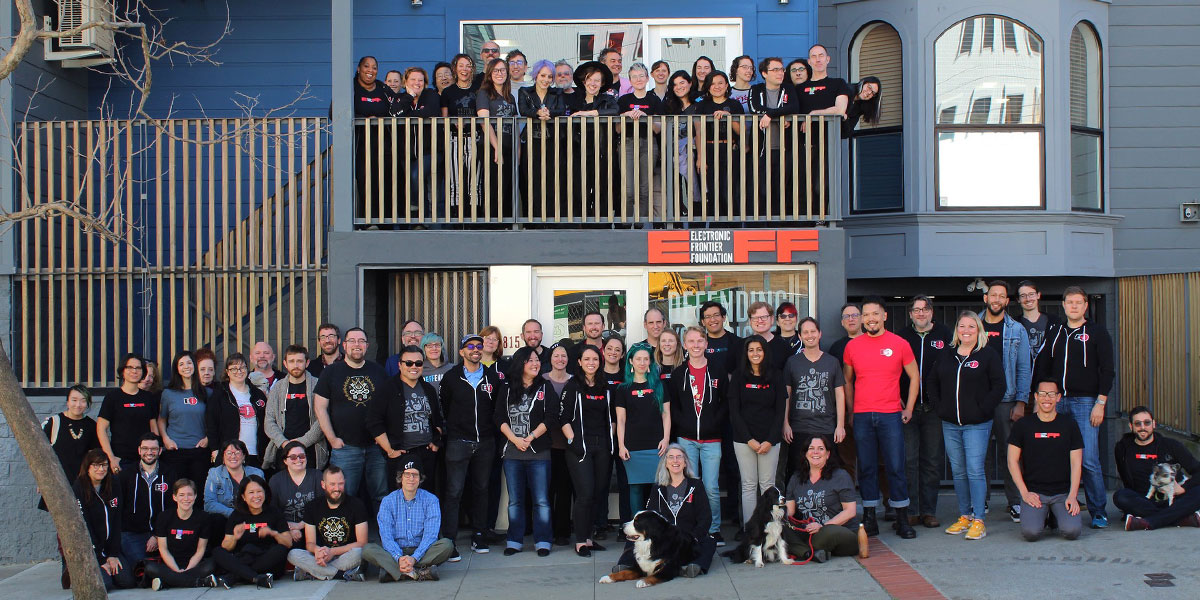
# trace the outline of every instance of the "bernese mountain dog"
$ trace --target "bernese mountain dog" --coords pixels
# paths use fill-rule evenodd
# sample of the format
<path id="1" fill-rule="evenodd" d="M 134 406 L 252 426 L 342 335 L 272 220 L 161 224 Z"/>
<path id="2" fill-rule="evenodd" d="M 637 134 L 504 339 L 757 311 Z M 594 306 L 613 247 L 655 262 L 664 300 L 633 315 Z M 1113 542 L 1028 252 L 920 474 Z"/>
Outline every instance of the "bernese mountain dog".
<path id="1" fill-rule="evenodd" d="M 787 520 L 785 495 L 773 484 L 763 492 L 757 502 L 756 507 L 745 527 L 745 536 L 737 547 L 721 555 L 736 563 L 754 564 L 757 568 L 762 568 L 766 562 L 779 562 L 788 566 L 794 562 L 791 556 L 801 556 L 802 560 L 809 552 L 808 533 L 788 525 Z"/>
<path id="2" fill-rule="evenodd" d="M 679 575 L 682 568 L 695 560 L 695 539 L 654 511 L 644 510 L 637 513 L 631 521 L 624 524 L 623 531 L 627 539 L 633 543 L 633 553 L 636 564 L 631 568 L 623 569 L 601 578 L 600 583 L 637 580 L 636 588 L 644 588 L 668 581 Z"/>

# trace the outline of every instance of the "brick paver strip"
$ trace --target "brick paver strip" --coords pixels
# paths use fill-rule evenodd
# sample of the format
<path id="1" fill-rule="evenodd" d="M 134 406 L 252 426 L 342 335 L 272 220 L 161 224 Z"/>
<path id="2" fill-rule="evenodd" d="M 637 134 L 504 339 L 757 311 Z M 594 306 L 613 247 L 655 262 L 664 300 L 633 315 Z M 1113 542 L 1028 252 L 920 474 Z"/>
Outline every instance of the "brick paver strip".
<path id="1" fill-rule="evenodd" d="M 869 542 L 870 557 L 866 559 L 858 559 L 868 572 L 884 589 L 887 593 L 898 600 L 937 599 L 945 600 L 945 596 L 936 589 L 933 585 L 878 538 L 871 538 Z"/>

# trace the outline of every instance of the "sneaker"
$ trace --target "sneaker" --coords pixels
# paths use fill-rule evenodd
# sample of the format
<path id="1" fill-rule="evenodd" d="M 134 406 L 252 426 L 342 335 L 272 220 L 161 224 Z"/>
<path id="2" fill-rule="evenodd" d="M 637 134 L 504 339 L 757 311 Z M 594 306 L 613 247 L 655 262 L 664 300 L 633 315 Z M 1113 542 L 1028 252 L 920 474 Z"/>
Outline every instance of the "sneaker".
<path id="1" fill-rule="evenodd" d="M 491 552 L 483 536 L 481 535 L 475 535 L 471 543 L 471 548 L 474 553 L 479 554 L 485 554 Z"/>
<path id="2" fill-rule="evenodd" d="M 461 562 L 462 558 L 456 547 L 452 551 L 452 553 L 446 561 L 454 563 Z M 476 552 L 480 552 L 477 549 Z M 474 548 L 474 541 L 473 546 Z M 485 550 L 486 552 L 486 545 Z"/>
<path id="3" fill-rule="evenodd" d="M 1098 529 L 1107 528 L 1109 524 L 1108 518 L 1104 513 L 1100 513 L 1093 516 L 1090 527 L 1094 529 Z"/>
<path id="4" fill-rule="evenodd" d="M 343 579 L 348 582 L 361 582 L 365 581 L 365 577 L 361 571 L 361 564 L 343 573 Z"/>
<path id="5" fill-rule="evenodd" d="M 959 535 L 967 531 L 970 527 L 972 523 L 972 519 L 968 516 L 964 515 L 958 518 L 956 522 L 944 530 L 946 534 L 955 535 Z"/>
<path id="6" fill-rule="evenodd" d="M 983 511 L 985 516 L 989 513 L 990 505 L 989 507 L 990 502 L 989 500 L 985 500 L 984 511 Z"/>
<path id="7" fill-rule="evenodd" d="M 156 577 L 151 580 L 150 587 L 153 591 L 158 591 L 163 588 L 162 580 Z"/>
<path id="8" fill-rule="evenodd" d="M 210 574 L 210 575 L 198 579 L 193 587 L 202 588 L 214 588 L 218 586 L 217 579 L 215 575 Z"/>
<path id="9" fill-rule="evenodd" d="M 415 581 L 439 581 L 439 577 L 434 567 L 431 566 L 415 569 Z"/>
<path id="10" fill-rule="evenodd" d="M 1200 511 L 1193 513 L 1186 516 L 1176 523 L 1176 526 L 1181 527 L 1195 527 L 1200 528 Z"/>
<path id="11" fill-rule="evenodd" d="M 972 522 L 964 537 L 969 540 L 979 540 L 986 536 L 986 528 L 983 520 L 977 520 L 972 520 Z"/>
<path id="12" fill-rule="evenodd" d="M 695 578 L 699 576 L 702 571 L 700 566 L 694 563 L 689 563 L 680 570 L 680 576 L 687 578 Z"/>
<path id="13" fill-rule="evenodd" d="M 818 549 L 813 553 L 812 557 L 812 561 L 818 563 L 826 563 L 829 559 L 829 554 L 827 550 L 823 549 Z"/>
<path id="14" fill-rule="evenodd" d="M 715 541 L 717 547 L 722 547 L 726 546 L 726 542 L 720 532 L 710 534 Z"/>
<path id="15" fill-rule="evenodd" d="M 1125 531 L 1141 531 L 1150 529 L 1149 523 L 1144 519 L 1131 514 L 1126 516 L 1124 527 Z"/>
<path id="16" fill-rule="evenodd" d="M 298 568 L 293 571 L 293 580 L 297 582 L 316 579 L 311 575 L 302 569 Z"/>
<path id="17" fill-rule="evenodd" d="M 483 536 L 485 542 L 490 543 L 500 543 L 506 540 L 506 536 L 493 529 L 486 529 L 479 533 Z"/>
<path id="18" fill-rule="evenodd" d="M 940 521 L 934 515 L 930 514 L 925 514 L 920 517 L 920 521 L 923 527 L 928 528 L 936 528 L 940 527 Z"/>
<path id="19" fill-rule="evenodd" d="M 273 579 L 274 575 L 271 573 L 267 573 L 256 576 L 255 579 L 256 588 L 260 588 L 273 589 Z"/>
<path id="20" fill-rule="evenodd" d="M 232 584 L 228 579 L 219 576 L 215 576 L 215 583 L 217 584 L 212 587 L 220 587 L 226 590 L 232 589 Z"/>
<path id="21" fill-rule="evenodd" d="M 1011 519 L 1015 523 L 1021 523 L 1021 510 L 1020 505 L 1013 505 L 1008 508 L 1008 513 Z"/>

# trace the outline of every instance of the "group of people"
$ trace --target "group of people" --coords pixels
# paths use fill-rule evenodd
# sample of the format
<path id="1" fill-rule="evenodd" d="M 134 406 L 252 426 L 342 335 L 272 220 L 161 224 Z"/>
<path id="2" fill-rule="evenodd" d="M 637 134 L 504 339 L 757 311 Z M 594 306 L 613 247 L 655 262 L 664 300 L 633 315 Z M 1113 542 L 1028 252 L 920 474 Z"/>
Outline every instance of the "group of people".
<path id="1" fill-rule="evenodd" d="M 470 550 L 483 554 L 499 542 L 508 556 L 525 550 L 527 536 L 539 557 L 564 544 L 587 558 L 610 536 L 610 487 L 615 478 L 621 522 L 643 509 L 655 510 L 695 538 L 695 560 L 682 570 L 686 577 L 706 573 L 722 538 L 723 505 L 741 526 L 750 521 L 760 494 L 773 485 L 786 491 L 788 517 L 804 523 L 816 562 L 857 552 L 856 527 L 877 536 L 880 507 L 884 505 L 900 538 L 916 537 L 915 525 L 937 528 L 936 499 L 944 461 L 952 467 L 959 518 L 944 531 L 977 541 L 986 535 L 988 440 L 997 437 L 1007 511 L 1029 541 L 1053 527 L 1070 540 L 1081 535 L 1081 484 L 1094 529 L 1108 525 L 1097 435 L 1113 380 L 1113 344 L 1103 325 L 1087 320 L 1087 293 L 1075 286 L 1064 290 L 1063 320 L 1040 311 L 1040 290 L 1031 280 L 1019 283 L 1020 317 L 1008 314 L 1009 284 L 990 282 L 981 312 L 962 311 L 952 324 L 934 323 L 932 300 L 918 295 L 908 303 L 910 325 L 898 333 L 888 332 L 885 302 L 874 296 L 841 308 L 844 337 L 823 349 L 820 324 L 790 303 L 748 305 L 751 334 L 743 339 L 726 328 L 727 307 L 712 300 L 699 306 L 699 326 L 672 326 L 658 307 L 643 314 L 647 339 L 632 344 L 606 330 L 604 316 L 594 310 L 582 318 L 583 341 L 543 345 L 541 323 L 531 318 L 522 325 L 523 347 L 505 357 L 499 328 L 492 326 L 458 340 L 458 363 L 449 361 L 442 338 L 413 320 L 401 326 L 402 347 L 381 365 L 367 359 L 369 344 L 364 330 L 321 324 L 317 357 L 296 345 L 286 347 L 282 372 L 268 343 L 256 344 L 250 358 L 228 355 L 219 381 L 209 350 L 175 354 L 165 389 L 146 386 L 148 361 L 131 353 L 118 364 L 119 387 L 106 395 L 96 421 L 86 416 L 92 397 L 86 386 L 71 387 L 65 411 L 46 420 L 46 433 L 74 486 L 109 586 L 269 586 L 290 562 L 296 578 L 363 580 L 363 561 L 378 566 L 381 580 L 437 580 L 436 565 L 459 560 L 459 526 L 470 529 Z M 1140 406 L 1129 413 L 1131 432 L 1116 445 L 1116 463 L 1125 488 L 1113 495 L 1129 530 L 1200 525 L 1200 485 L 1175 484 L 1172 503 L 1148 498 L 1151 471 L 1163 461 L 1197 474 L 1200 464 L 1176 441 L 1155 435 L 1152 411 Z M 495 532 L 503 479 L 507 493 L 507 534 Z M 382 541 L 366 543 L 372 513 Z M 629 544 L 617 567 L 635 564 Z"/>
<path id="2" fill-rule="evenodd" d="M 827 73 L 830 57 L 823 45 L 812 45 L 807 56 L 785 64 L 783 58 L 738 56 L 724 73 L 707 57 L 699 57 L 689 70 L 673 70 L 666 61 L 624 67 L 621 51 L 610 48 L 574 69 L 567 61 L 538 60 L 532 64 L 518 48 L 501 57 L 498 43 L 485 41 L 478 59 L 462 53 L 434 67 L 432 82 L 423 67 L 387 71 L 379 81 L 380 67 L 375 57 L 364 56 L 358 62 L 353 85 L 355 114 L 359 117 L 493 117 L 481 125 L 452 119 L 443 122 L 449 133 L 428 123 L 408 123 L 396 129 L 380 121 L 357 128 L 359 207 L 371 198 L 369 217 L 391 218 L 395 198 L 415 216 L 420 203 L 428 216 L 444 216 L 444 205 L 488 206 L 489 216 L 512 217 L 516 198 L 525 198 L 525 216 L 608 216 L 610 207 L 616 216 L 665 218 L 690 214 L 711 218 L 758 215 L 780 215 L 797 189 L 802 197 L 821 182 L 823 140 L 840 132 L 816 120 L 809 131 L 793 131 L 788 115 L 840 115 L 843 138 L 861 121 L 878 123 L 882 90 L 878 77 L 868 77 L 852 85 Z M 557 117 L 622 117 L 614 122 L 589 119 L 572 122 Z M 736 199 L 746 195 L 761 198 L 744 209 Z M 668 120 L 659 115 L 712 117 Z M 436 178 L 431 171 L 432 162 L 441 161 Z M 666 206 L 680 215 L 660 214 Z"/>

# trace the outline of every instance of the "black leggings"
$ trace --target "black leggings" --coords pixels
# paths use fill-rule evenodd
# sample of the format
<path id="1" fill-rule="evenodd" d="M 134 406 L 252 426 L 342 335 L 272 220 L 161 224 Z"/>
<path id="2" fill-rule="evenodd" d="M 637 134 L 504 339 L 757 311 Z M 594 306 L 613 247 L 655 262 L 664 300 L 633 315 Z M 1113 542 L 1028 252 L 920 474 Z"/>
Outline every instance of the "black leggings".
<path id="1" fill-rule="evenodd" d="M 219 567 L 242 582 L 252 583 L 258 575 L 262 574 L 279 572 L 284 568 L 289 547 L 274 543 L 265 549 L 255 545 L 247 545 L 236 553 L 228 551 L 221 547 L 214 548 L 213 558 Z"/>
<path id="2" fill-rule="evenodd" d="M 582 459 L 571 450 L 565 452 L 566 466 L 575 490 L 574 515 L 574 522 L 575 543 L 584 543 L 592 537 L 592 524 L 602 519 L 607 520 L 607 492 L 610 470 L 611 454 L 608 436 L 588 437 L 585 441 L 587 448 L 585 455 Z M 603 498 L 598 494 L 603 491 Z"/>
<path id="3" fill-rule="evenodd" d="M 196 587 L 197 580 L 207 577 L 213 573 L 214 567 L 213 558 L 201 560 L 195 567 L 179 572 L 173 571 L 163 563 L 155 561 L 147 561 L 145 567 L 145 576 L 147 580 L 158 578 L 168 587 L 185 588 Z"/>

